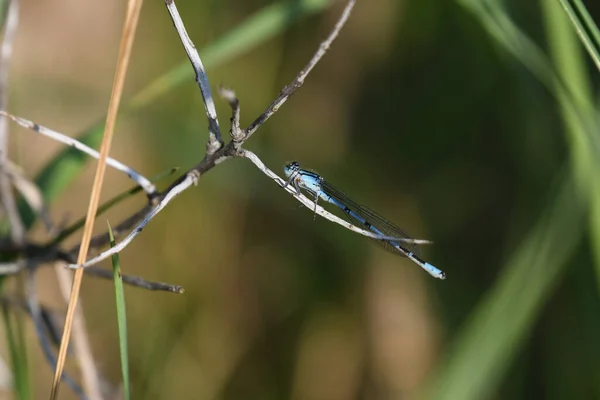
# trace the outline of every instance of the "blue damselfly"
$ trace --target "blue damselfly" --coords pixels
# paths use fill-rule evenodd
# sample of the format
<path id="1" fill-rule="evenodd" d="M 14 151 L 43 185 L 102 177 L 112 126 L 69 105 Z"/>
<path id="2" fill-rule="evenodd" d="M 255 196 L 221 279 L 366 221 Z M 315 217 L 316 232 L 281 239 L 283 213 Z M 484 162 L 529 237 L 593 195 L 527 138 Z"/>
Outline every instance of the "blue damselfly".
<path id="1" fill-rule="evenodd" d="M 322 177 L 314 172 L 302 169 L 298 162 L 291 162 L 285 166 L 284 171 L 288 180 L 286 184 L 293 184 L 299 193 L 302 188 L 314 196 L 315 207 L 319 199 L 335 205 L 343 211 L 343 216 L 350 222 L 378 235 L 397 238 L 399 240 L 373 239 L 376 243 L 392 253 L 407 257 L 434 277 L 440 279 L 445 279 L 445 273 L 432 265 L 419 258 L 419 251 L 417 243 L 411 243 L 412 239 L 395 225 L 371 210 L 357 203 L 346 194 L 329 183 Z"/>

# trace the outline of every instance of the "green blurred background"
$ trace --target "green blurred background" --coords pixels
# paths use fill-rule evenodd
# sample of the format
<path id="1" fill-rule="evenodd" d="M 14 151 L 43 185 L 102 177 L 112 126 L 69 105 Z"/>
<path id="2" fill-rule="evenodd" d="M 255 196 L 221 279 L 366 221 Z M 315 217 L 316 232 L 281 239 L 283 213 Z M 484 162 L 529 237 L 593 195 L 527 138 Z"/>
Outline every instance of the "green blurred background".
<path id="1" fill-rule="evenodd" d="M 416 236 L 436 242 L 424 250 L 424 258 L 447 273 L 447 281 L 436 281 L 411 262 L 384 252 L 360 236 L 312 215 L 244 159 L 229 160 L 201 178 L 198 186 L 173 201 L 120 256 L 124 272 L 185 286 L 183 296 L 126 289 L 133 395 L 141 399 L 531 399 L 600 399 L 600 303 L 598 299 L 594 188 L 596 147 L 580 143 L 565 113 L 565 101 L 596 116 L 598 73 L 575 37 L 557 1 L 376 1 L 359 1 L 338 40 L 295 96 L 246 144 L 278 174 L 286 161 L 297 160 Z M 35 1 L 22 1 L 20 25 L 11 71 L 9 111 L 75 137 L 102 118 L 107 106 L 124 12 L 124 2 Z M 244 43 L 270 24 L 269 19 L 231 40 L 242 45 L 234 56 L 206 64 L 213 89 L 220 84 L 233 88 L 241 101 L 243 126 L 249 124 L 306 63 L 339 16 L 344 2 L 310 1 L 177 1 L 177 5 L 201 56 L 212 57 L 236 28 L 272 9 L 284 10 L 284 29 L 254 45 Z M 145 0 L 123 101 L 130 103 L 118 125 L 111 155 L 149 176 L 174 166 L 189 168 L 204 156 L 207 124 L 201 99 L 189 68 L 183 84 L 167 83 L 165 93 L 145 102 L 140 94 L 154 79 L 187 60 L 162 1 Z M 98 367 L 114 385 L 120 381 L 119 354 L 112 282 L 85 277 L 82 301 Z M 13 126 L 11 157 L 33 178 L 59 152 L 60 145 Z M 50 206 L 55 221 L 78 218 L 86 212 L 95 163 L 90 162 L 80 176 Z M 36 398 L 46 398 L 52 375 L 31 332 L 29 350 Z M 545 65 L 578 95 L 564 101 L 539 68 L 527 43 L 549 54 Z M 65 307 L 51 268 L 38 273 L 40 296 L 46 305 Z M 104 183 L 103 198 L 109 198 L 132 184 L 112 170 Z M 145 203 L 141 195 L 107 214 L 112 226 Z M 225 103 L 217 103 L 223 133 L 227 133 L 229 112 Z M 600 20 L 599 4 L 587 2 L 591 15 Z M 76 363 L 70 360 L 67 370 L 77 377 Z M 596 121 L 582 130 L 598 134 Z M 98 233 L 105 228 L 105 216 L 96 222 Z M 561 68 L 561 60 L 574 63 L 573 69 Z M 32 237 L 45 237 L 37 226 Z M 65 385 L 61 396 L 73 396 Z"/>

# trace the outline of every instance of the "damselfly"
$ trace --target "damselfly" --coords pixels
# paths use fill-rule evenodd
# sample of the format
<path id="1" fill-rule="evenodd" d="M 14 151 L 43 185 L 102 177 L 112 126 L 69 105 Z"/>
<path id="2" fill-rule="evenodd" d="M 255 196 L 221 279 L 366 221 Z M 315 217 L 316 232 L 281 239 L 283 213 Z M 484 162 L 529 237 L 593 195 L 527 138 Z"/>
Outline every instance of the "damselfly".
<path id="1" fill-rule="evenodd" d="M 445 279 L 445 273 L 432 265 L 422 260 L 419 256 L 418 245 L 410 242 L 411 238 L 396 226 L 373 211 L 357 203 L 344 193 L 327 182 L 319 175 L 311 171 L 301 169 L 298 162 L 291 162 L 285 166 L 284 171 L 288 180 L 286 185 L 293 183 L 298 193 L 302 188 L 315 197 L 315 207 L 319 198 L 340 208 L 343 212 L 344 217 L 350 222 L 358 225 L 378 235 L 397 238 L 399 240 L 375 239 L 373 240 L 385 249 L 395 254 L 407 257 L 434 277 L 440 279 Z"/>

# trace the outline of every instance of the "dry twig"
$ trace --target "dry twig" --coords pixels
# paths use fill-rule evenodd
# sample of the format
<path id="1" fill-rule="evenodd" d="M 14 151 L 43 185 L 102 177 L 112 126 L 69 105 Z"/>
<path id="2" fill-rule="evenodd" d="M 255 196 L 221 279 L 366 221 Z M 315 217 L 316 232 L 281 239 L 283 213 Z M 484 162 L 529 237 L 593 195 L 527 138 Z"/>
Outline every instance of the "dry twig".
<path id="1" fill-rule="evenodd" d="M 33 323 L 35 332 L 47 362 L 51 365 L 52 368 L 55 368 L 57 364 L 57 359 L 52 348 L 52 346 L 46 334 L 45 324 L 37 296 L 37 291 L 35 285 L 34 274 L 34 270 L 27 272 L 27 280 L 26 284 L 27 302 L 28 307 Z M 80 399 L 87 399 L 83 390 L 68 374 L 61 371 L 61 380 L 65 382 Z"/>
<path id="2" fill-rule="evenodd" d="M 26 119 L 12 115 L 0 108 L 0 115 L 4 115 L 23 127 L 50 138 L 56 141 L 72 147 L 96 159 L 100 160 L 100 153 L 88 146 L 77 140 L 59 132 L 55 131 Z M 113 158 L 107 157 L 106 164 L 115 169 L 124 173 L 137 184 L 150 196 L 156 192 L 156 188 L 147 178 L 130 167 Z"/>
<path id="3" fill-rule="evenodd" d="M 16 243 L 23 243 L 25 239 L 26 231 L 17 209 L 11 183 L 5 167 L 8 162 L 8 126 L 7 122 L 4 118 L 0 118 L 0 187 L 2 204 L 7 214 L 10 223 L 12 240 Z M 0 48 L 0 110 L 6 109 L 8 101 L 8 82 L 9 64 L 12 54 L 14 38 L 18 24 L 19 6 L 18 0 L 12 0 L 9 4 L 5 22 L 4 38 Z"/>
<path id="4" fill-rule="evenodd" d="M 125 78 L 142 3 L 142 0 L 130 0 L 128 4 L 115 76 L 111 96 L 100 154 L 85 225 L 78 260 L 82 264 L 86 259 L 97 209 L 109 151 L 112 139 Z M 73 281 L 61 346 L 59 352 L 57 366 L 50 396 L 51 400 L 57 400 L 60 382 L 60 378 L 63 369 L 74 317 L 77 305 L 81 283 L 83 275 L 80 271 L 76 271 Z M 101 395 L 97 380 L 97 374 L 88 374 L 83 378 L 89 393 L 101 400 Z M 87 380 L 86 377 L 97 381 Z M 91 394 L 89 390 L 94 390 Z"/>
<path id="5" fill-rule="evenodd" d="M 339 33 L 349 16 L 354 5 L 355 1 L 349 0 L 341 16 L 329 35 L 321 44 L 316 52 L 308 63 L 290 84 L 286 86 L 264 112 L 246 129 L 239 129 L 239 103 L 233 91 L 221 88 L 220 93 L 232 108 L 231 127 L 230 133 L 232 140 L 214 152 L 207 152 L 203 160 L 173 183 L 168 189 L 153 198 L 156 203 L 147 213 L 139 212 L 135 215 L 140 219 L 130 218 L 117 226 L 118 231 L 122 231 L 136 225 L 132 232 L 114 247 L 83 263 L 69 265 L 70 268 L 76 269 L 92 266 L 123 250 L 162 209 L 175 197 L 196 183 L 201 176 L 217 165 L 233 157 L 242 157 L 252 159 L 258 167 L 261 163 L 265 169 L 258 168 L 265 173 L 266 169 L 256 155 L 249 156 L 248 152 L 241 147 L 259 127 L 271 117 L 303 83 L 307 76 L 322 58 Z M 200 58 L 186 31 L 173 0 L 164 0 L 195 71 L 209 120 L 216 119 L 216 114 L 209 112 L 214 106 L 209 86 L 204 84 L 207 80 Z M 341 219 L 322 208 L 318 208 L 318 214 L 349 229 L 369 237 L 380 239 L 390 239 L 389 237 L 377 235 L 357 227 Z M 301 194 L 288 190 L 299 202 L 308 201 L 314 209 L 315 204 L 310 200 Z M 108 242 L 106 234 L 94 238 L 94 244 L 105 246 Z M 215 140 L 209 135 L 207 148 L 215 148 L 211 142 Z M 209 122 L 209 129 L 218 129 L 218 125 Z"/>

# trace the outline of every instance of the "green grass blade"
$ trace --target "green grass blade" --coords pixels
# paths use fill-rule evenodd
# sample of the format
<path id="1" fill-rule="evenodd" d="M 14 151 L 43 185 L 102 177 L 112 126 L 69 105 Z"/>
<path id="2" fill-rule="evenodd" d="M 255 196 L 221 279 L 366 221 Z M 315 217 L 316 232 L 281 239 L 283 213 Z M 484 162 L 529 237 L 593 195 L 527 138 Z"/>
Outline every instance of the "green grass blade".
<path id="1" fill-rule="evenodd" d="M 440 400 L 475 400 L 489 398 L 498 385 L 529 334 L 544 303 L 558 282 L 567 265 L 567 260 L 574 251 L 583 234 L 584 228 L 585 205 L 581 202 L 572 177 L 562 178 L 557 194 L 551 195 L 552 201 L 513 257 L 508 261 L 495 285 L 478 305 L 459 334 L 440 370 L 434 373 L 435 380 L 429 389 L 426 398 Z"/>
<path id="2" fill-rule="evenodd" d="M 21 399 L 28 399 L 32 398 L 31 389 L 32 385 L 29 374 L 29 367 L 27 349 L 27 329 L 25 325 L 25 316 L 20 313 L 16 313 L 15 320 L 16 318 L 16 331 L 19 342 L 19 346 L 18 346 L 21 371 L 19 371 L 21 386 Z"/>
<path id="3" fill-rule="evenodd" d="M 502 7 L 495 2 L 474 0 L 458 0 L 458 3 L 474 14 L 488 34 L 497 42 L 511 55 L 516 59 L 524 64 L 536 78 L 540 80 L 546 87 L 553 91 L 557 84 L 558 77 L 556 75 L 551 64 L 541 49 L 528 37 L 520 30 L 506 14 Z"/>
<path id="4" fill-rule="evenodd" d="M 574 87 L 567 82 L 571 77 L 557 74 L 554 67 L 542 50 L 514 24 L 499 2 L 492 1 L 458 0 L 461 4 L 475 15 L 491 36 L 510 54 L 525 65 L 550 91 L 564 108 L 577 122 L 578 129 L 568 129 L 566 133 L 571 146 L 572 178 L 563 178 L 562 187 L 520 248 L 502 270 L 500 278 L 471 316 L 468 322 L 459 333 L 450 353 L 437 374 L 428 393 L 432 399 L 458 399 L 465 400 L 486 398 L 495 390 L 503 378 L 518 350 L 526 340 L 545 301 L 561 278 L 569 256 L 574 250 L 583 234 L 587 200 L 594 204 L 599 197 L 594 189 L 584 185 L 599 168 L 600 153 L 595 134 L 598 128 L 592 114 L 588 95 L 579 83 L 585 81 L 583 74 L 572 77 L 580 80 Z M 579 199 L 578 194 L 583 196 L 584 201 Z"/>
<path id="5" fill-rule="evenodd" d="M 557 100 L 561 108 L 566 127 L 565 131 L 568 141 L 575 179 L 583 195 L 587 197 L 591 208 L 592 230 L 592 237 L 595 243 L 600 242 L 600 186 L 597 182 L 596 176 L 600 170 L 600 139 L 597 134 L 600 129 L 600 125 L 596 117 L 590 82 L 585 72 L 584 60 L 574 33 L 559 5 L 555 0 L 545 0 L 541 3 L 546 11 L 547 29 L 552 52 L 556 63 L 556 68 L 538 46 L 521 31 L 508 16 L 500 3 L 493 0 L 482 2 L 471 0 L 459 0 L 461 4 L 474 13 L 480 20 L 485 29 L 516 59 L 524 64 L 540 82 L 544 84 Z M 600 249 L 594 254 L 597 268 L 600 264 Z M 600 268 L 598 278 L 600 286 Z"/>
<path id="6" fill-rule="evenodd" d="M 119 343 L 124 394 L 124 398 L 127 400 L 131 399 L 130 392 L 129 365 L 128 360 L 127 326 L 126 315 L 126 309 L 123 284 L 120 268 L 119 256 L 116 254 L 112 256 L 112 262 L 115 288 L 116 304 L 117 317 L 119 337 Z M 110 240 L 110 246 L 115 247 L 115 242 L 112 230 L 109 223 L 108 225 L 108 229 Z"/>
<path id="7" fill-rule="evenodd" d="M 574 3 L 586 26 L 587 30 L 591 33 L 596 49 L 600 49 L 600 31 L 592 18 L 589 13 L 587 9 L 581 0 L 574 0 L 573 3 Z"/>
<path id="8" fill-rule="evenodd" d="M 7 342 L 11 360 L 14 388 L 16 394 L 18 398 L 21 398 L 21 386 L 19 382 L 18 375 L 19 375 L 17 371 L 20 371 L 20 359 L 18 353 L 19 353 L 14 333 L 14 328 L 10 319 L 10 316 L 7 304 L 3 302 L 2 307 L 2 312 L 6 335 Z"/>
<path id="9" fill-rule="evenodd" d="M 586 28 L 590 23 L 594 29 L 595 25 L 589 14 L 587 14 L 588 20 L 584 21 L 581 20 L 578 14 L 571 6 L 567 0 L 559 0 L 564 10 L 574 27 L 580 39 L 593 61 L 599 71 L 600 71 L 600 55 L 597 44 L 597 37 L 595 44 L 594 42 L 588 33 Z M 586 8 L 580 1 L 580 6 L 587 12 Z"/>
<path id="10" fill-rule="evenodd" d="M 5 18 L 8 5 L 8 0 L 0 0 L 0 26 L 4 27 Z"/>
<path id="11" fill-rule="evenodd" d="M 594 119 L 595 113 L 591 82 L 587 75 L 585 61 L 576 37 L 568 21 L 555 1 L 545 0 L 541 3 L 543 8 L 550 51 L 557 69 L 570 93 L 574 93 L 574 97 L 558 96 L 560 106 L 566 130 L 571 139 L 571 157 L 579 179 L 579 187 L 587 191 L 590 197 L 591 215 L 590 221 L 591 239 L 593 243 L 600 243 L 600 183 L 596 178 L 599 169 L 597 164 L 598 154 L 590 149 L 586 142 L 581 142 L 578 138 L 582 137 L 588 127 L 576 114 L 584 112 L 589 115 L 588 119 Z M 596 269 L 597 283 L 600 288 L 600 249 L 593 244 L 592 249 Z M 598 131 L 598 123 L 594 129 Z"/>
<path id="12" fill-rule="evenodd" d="M 7 9 L 8 11 L 8 6 L 9 0 L 0 0 L 0 28 L 1 26 L 3 30 L 4 29 L 4 25 L 6 14 Z"/>
<path id="13" fill-rule="evenodd" d="M 31 397 L 27 359 L 27 354 L 25 346 L 25 338 L 23 328 L 18 320 L 16 328 L 13 326 L 7 304 L 3 302 L 2 307 L 2 311 L 6 335 L 11 360 L 14 388 L 16 398 L 23 400 L 30 399 Z M 15 335 L 15 330 L 18 333 Z"/>

